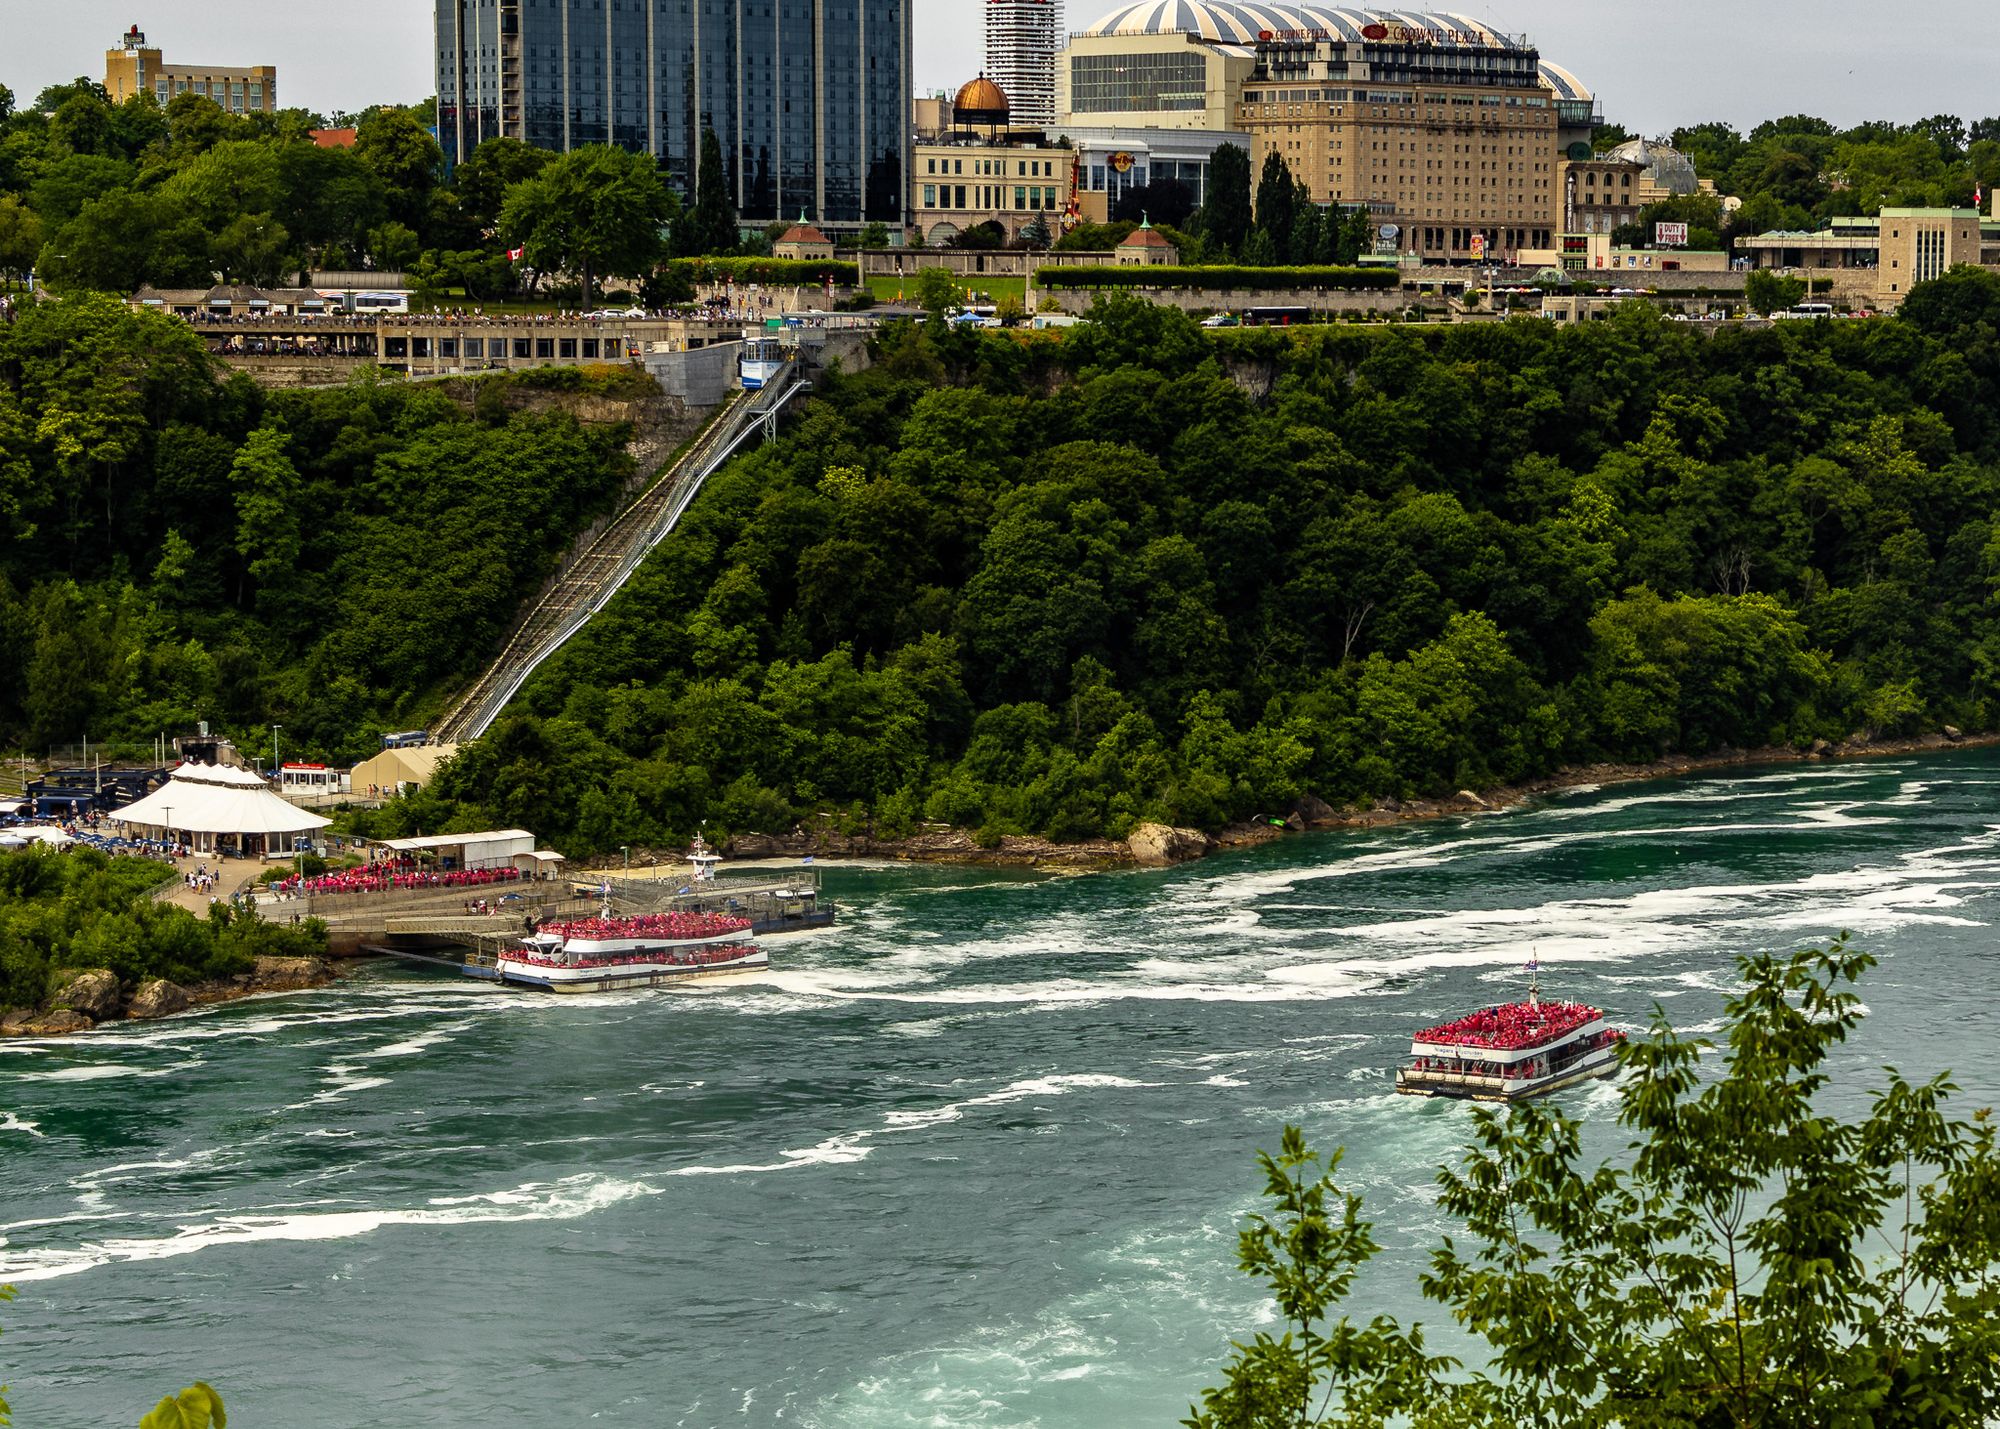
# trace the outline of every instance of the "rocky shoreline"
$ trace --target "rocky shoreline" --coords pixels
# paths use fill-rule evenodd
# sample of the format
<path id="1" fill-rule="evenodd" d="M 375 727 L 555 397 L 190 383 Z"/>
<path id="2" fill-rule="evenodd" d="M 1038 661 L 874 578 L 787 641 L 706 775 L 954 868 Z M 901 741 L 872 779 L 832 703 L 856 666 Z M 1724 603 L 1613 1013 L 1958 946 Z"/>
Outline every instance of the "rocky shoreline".
<path id="1" fill-rule="evenodd" d="M 1463 789 L 1449 799 L 1383 800 L 1369 807 L 1338 809 L 1310 796 L 1262 821 L 1233 825 L 1213 833 L 1156 824 L 1140 825 L 1127 840 L 1097 839 L 1068 844 L 1031 836 L 1008 836 L 984 847 L 966 830 L 937 827 L 899 840 L 842 834 L 827 821 L 818 828 L 784 836 L 738 835 L 725 846 L 732 859 L 797 858 L 905 861 L 1082 871 L 1123 867 L 1159 867 L 1191 861 L 1217 851 L 1266 843 L 1308 830 L 1376 827 L 1405 821 L 1492 811 L 1516 806 L 1538 796 L 1584 786 L 1682 776 L 1741 765 L 1878 757 L 2000 744 L 2000 732 L 1968 735 L 1949 728 L 1943 733 L 1900 739 L 1871 739 L 1858 735 L 1836 745 L 1821 740 L 1805 750 L 1782 746 L 1666 757 L 1646 763 L 1602 763 L 1573 767 L 1542 778 L 1476 792 Z"/>
<path id="2" fill-rule="evenodd" d="M 43 1007 L 13 1010 L 0 1017 L 0 1037 L 43 1037 L 82 1032 L 107 1023 L 166 1017 L 195 1007 L 260 994 L 320 987 L 334 980 L 333 964 L 321 958 L 258 957 L 254 969 L 228 978 L 182 986 L 157 977 L 128 986 L 110 968 L 66 969 L 56 990 Z"/>

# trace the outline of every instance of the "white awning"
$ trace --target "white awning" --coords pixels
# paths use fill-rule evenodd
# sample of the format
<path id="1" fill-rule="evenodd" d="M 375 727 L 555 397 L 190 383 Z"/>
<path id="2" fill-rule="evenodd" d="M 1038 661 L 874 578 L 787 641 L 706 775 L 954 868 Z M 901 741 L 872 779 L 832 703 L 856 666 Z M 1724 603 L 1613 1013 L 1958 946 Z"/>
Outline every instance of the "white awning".
<path id="1" fill-rule="evenodd" d="M 254 774 L 227 766 L 182 764 L 162 788 L 109 816 L 116 823 L 204 834 L 275 835 L 304 833 L 325 827 L 332 821 L 306 812 L 278 797 Z"/>

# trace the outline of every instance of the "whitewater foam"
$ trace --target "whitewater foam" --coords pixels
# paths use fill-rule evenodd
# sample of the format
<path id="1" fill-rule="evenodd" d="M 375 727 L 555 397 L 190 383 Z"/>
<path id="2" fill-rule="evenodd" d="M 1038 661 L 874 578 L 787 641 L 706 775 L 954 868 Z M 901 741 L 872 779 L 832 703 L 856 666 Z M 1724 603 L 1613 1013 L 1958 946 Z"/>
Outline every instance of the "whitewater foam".
<path id="1" fill-rule="evenodd" d="M 210 1218 L 181 1226 L 175 1235 L 155 1238 L 115 1238 L 86 1243 L 74 1249 L 26 1249 L 0 1243 L 0 1281 L 27 1283 L 78 1274 L 104 1266 L 166 1260 L 221 1247 L 276 1241 L 328 1241 L 363 1236 L 388 1227 L 484 1224 L 576 1219 L 634 1198 L 660 1194 L 652 1185 L 582 1172 L 553 1182 L 530 1182 L 511 1189 L 470 1196 L 433 1198 L 422 1208 L 372 1208 L 276 1215 L 259 1210 L 209 1212 Z"/>

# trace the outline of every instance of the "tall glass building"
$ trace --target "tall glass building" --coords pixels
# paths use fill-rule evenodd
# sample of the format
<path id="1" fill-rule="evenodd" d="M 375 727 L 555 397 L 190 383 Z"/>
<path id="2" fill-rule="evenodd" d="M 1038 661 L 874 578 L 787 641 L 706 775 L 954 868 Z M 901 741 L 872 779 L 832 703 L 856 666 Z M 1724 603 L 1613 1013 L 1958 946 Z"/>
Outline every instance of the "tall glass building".
<path id="1" fill-rule="evenodd" d="M 655 155 L 668 179 L 689 196 L 695 189 L 703 129 L 713 127 L 720 141 L 727 181 L 746 224 L 805 215 L 820 224 L 903 223 L 910 134 L 912 0 L 435 0 L 439 137 L 450 163 L 466 158 L 484 139 L 504 134 L 550 150 L 608 142 Z"/>

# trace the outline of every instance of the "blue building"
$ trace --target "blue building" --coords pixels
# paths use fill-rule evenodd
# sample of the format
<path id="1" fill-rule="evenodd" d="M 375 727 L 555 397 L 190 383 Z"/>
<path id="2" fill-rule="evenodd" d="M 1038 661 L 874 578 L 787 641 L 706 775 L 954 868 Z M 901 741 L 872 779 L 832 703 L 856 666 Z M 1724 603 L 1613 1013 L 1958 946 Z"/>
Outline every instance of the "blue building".
<path id="1" fill-rule="evenodd" d="M 911 124 L 911 0 L 435 0 L 439 136 L 449 162 L 457 163 L 488 138 L 504 134 L 553 151 L 603 142 L 655 155 L 665 176 L 686 195 L 694 192 L 704 127 L 716 130 L 739 215 L 748 224 L 807 215 L 822 225 L 903 224 Z"/>

